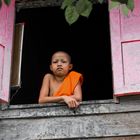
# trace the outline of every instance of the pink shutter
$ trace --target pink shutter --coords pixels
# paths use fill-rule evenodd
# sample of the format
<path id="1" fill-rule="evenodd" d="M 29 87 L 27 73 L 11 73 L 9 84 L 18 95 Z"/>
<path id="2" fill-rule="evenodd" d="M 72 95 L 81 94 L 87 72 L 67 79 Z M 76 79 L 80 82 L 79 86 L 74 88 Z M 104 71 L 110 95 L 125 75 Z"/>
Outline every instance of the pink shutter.
<path id="1" fill-rule="evenodd" d="M 112 57 L 112 61 L 113 79 L 114 91 L 114 95 L 119 96 L 134 94 L 140 94 L 140 0 L 134 0 L 135 4 L 135 8 L 133 12 L 128 15 L 130 16 L 126 17 L 121 13 L 119 9 L 115 9 L 111 10 L 110 15 L 110 27 L 111 39 Z"/>
<path id="2" fill-rule="evenodd" d="M 10 77 L 11 59 L 11 55 L 13 40 L 13 35 L 14 19 L 15 9 L 15 0 L 11 0 L 11 2 L 9 6 L 8 6 L 3 3 L 2 2 L 2 6 L 0 10 L 0 102 L 8 102 L 9 97 Z"/>

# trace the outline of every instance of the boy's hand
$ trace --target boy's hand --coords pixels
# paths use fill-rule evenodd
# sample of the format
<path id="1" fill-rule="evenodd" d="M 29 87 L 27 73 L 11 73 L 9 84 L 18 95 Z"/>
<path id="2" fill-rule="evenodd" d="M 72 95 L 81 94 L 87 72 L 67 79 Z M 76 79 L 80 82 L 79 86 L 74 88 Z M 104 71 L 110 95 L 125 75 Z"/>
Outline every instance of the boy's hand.
<path id="1" fill-rule="evenodd" d="M 79 106 L 79 102 L 75 101 L 77 100 L 73 98 L 68 96 L 63 96 L 64 103 L 65 102 L 68 106 L 70 108 L 77 108 Z"/>

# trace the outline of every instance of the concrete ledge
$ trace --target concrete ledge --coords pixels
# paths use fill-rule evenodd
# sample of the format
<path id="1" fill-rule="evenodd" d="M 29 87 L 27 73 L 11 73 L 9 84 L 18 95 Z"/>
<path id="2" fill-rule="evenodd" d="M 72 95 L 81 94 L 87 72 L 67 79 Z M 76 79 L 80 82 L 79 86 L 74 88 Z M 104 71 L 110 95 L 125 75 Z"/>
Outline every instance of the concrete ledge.
<path id="1" fill-rule="evenodd" d="M 75 110 L 69 110 L 65 104 L 48 104 L 40 105 L 36 104 L 30 105 L 12 105 L 8 107 L 3 108 L 0 112 L 0 139 L 3 140 L 59 140 L 63 139 L 68 140 L 68 139 L 77 140 L 91 139 L 92 140 L 140 140 L 140 101 L 121 102 L 120 104 L 116 104 L 111 100 L 101 101 L 90 101 L 82 102 L 79 108 Z"/>
<path id="2" fill-rule="evenodd" d="M 86 101 L 82 102 L 79 108 L 72 110 L 74 109 L 70 109 L 64 104 L 47 104 L 41 105 L 37 104 L 19 105 L 12 105 L 8 107 L 3 107 L 3 108 L 0 112 L 0 118 L 3 119 L 13 119 L 24 118 L 22 119 L 29 118 L 35 118 L 40 117 L 38 118 L 45 117 L 59 117 L 68 116 L 66 117 L 73 116 L 83 116 L 87 115 L 106 114 L 111 114 L 133 112 L 140 112 L 140 102 L 126 103 L 115 104 L 113 101 L 114 100 L 107 100 L 103 101 Z"/>

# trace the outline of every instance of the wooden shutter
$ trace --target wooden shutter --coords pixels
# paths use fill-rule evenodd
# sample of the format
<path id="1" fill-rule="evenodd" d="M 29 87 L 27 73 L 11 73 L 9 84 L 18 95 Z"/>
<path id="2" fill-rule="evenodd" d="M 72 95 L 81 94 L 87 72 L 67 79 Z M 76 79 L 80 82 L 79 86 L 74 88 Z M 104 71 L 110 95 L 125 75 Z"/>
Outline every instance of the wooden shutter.
<path id="1" fill-rule="evenodd" d="M 11 60 L 11 56 L 13 40 L 13 33 L 14 21 L 15 9 L 14 11 L 15 5 L 15 0 L 11 0 L 11 2 L 9 6 L 5 5 L 3 1 L 2 3 L 2 7 L 0 9 L 0 103 L 3 102 L 8 102 L 9 96 L 10 80 L 10 76 Z"/>
<path id="2" fill-rule="evenodd" d="M 113 81 L 114 89 L 114 95 L 119 96 L 134 94 L 140 94 L 140 0 L 134 0 L 135 4 L 135 8 L 133 12 L 128 15 L 130 16 L 125 16 L 121 13 L 119 9 L 115 9 L 111 10 L 110 15 L 110 26 L 111 40 L 112 60 Z"/>
<path id="3" fill-rule="evenodd" d="M 21 87 L 21 71 L 22 55 L 23 40 L 24 30 L 24 23 L 19 23 L 15 25 L 14 36 L 14 40 L 12 52 L 12 59 L 11 74 L 11 89 L 17 89 Z"/>

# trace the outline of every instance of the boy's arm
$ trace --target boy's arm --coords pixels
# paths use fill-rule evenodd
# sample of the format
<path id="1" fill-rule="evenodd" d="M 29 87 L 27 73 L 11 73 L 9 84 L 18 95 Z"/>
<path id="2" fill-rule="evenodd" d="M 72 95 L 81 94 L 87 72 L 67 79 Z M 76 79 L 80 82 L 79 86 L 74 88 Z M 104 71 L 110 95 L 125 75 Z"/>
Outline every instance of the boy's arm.
<path id="1" fill-rule="evenodd" d="M 63 96 L 59 96 L 53 97 L 55 96 L 49 96 L 50 82 L 51 75 L 50 74 L 46 74 L 44 77 L 42 85 L 40 92 L 39 98 L 38 102 L 41 104 L 42 103 L 51 103 L 60 102 L 64 102 L 68 104 L 74 101 L 75 99 L 70 98 L 72 97 Z M 71 105 L 68 106 L 71 107 Z"/>
<path id="2" fill-rule="evenodd" d="M 79 101 L 81 98 L 80 89 L 81 89 L 80 87 L 82 86 L 78 85 L 76 86 L 75 91 L 75 95 L 72 96 L 74 97 L 66 96 L 49 96 L 50 80 L 51 76 L 50 74 L 46 74 L 43 80 L 42 86 L 40 92 L 39 100 L 37 101 L 41 104 L 42 103 L 52 103 L 61 102 L 65 102 L 68 106 L 70 108 L 74 108 L 78 107 L 79 103 L 76 101 Z"/>
<path id="3" fill-rule="evenodd" d="M 74 97 L 72 98 L 76 99 L 76 101 L 81 102 L 82 100 L 82 92 L 81 83 L 79 81 L 78 84 L 76 86 L 74 90 L 74 94 L 70 97 Z"/>
<path id="4" fill-rule="evenodd" d="M 49 96 L 49 87 L 50 83 L 49 80 L 50 82 L 50 77 L 51 75 L 50 74 L 46 74 L 43 79 L 43 80 L 41 88 L 38 102 L 41 103 L 45 103 L 46 101 L 46 97 Z"/>

